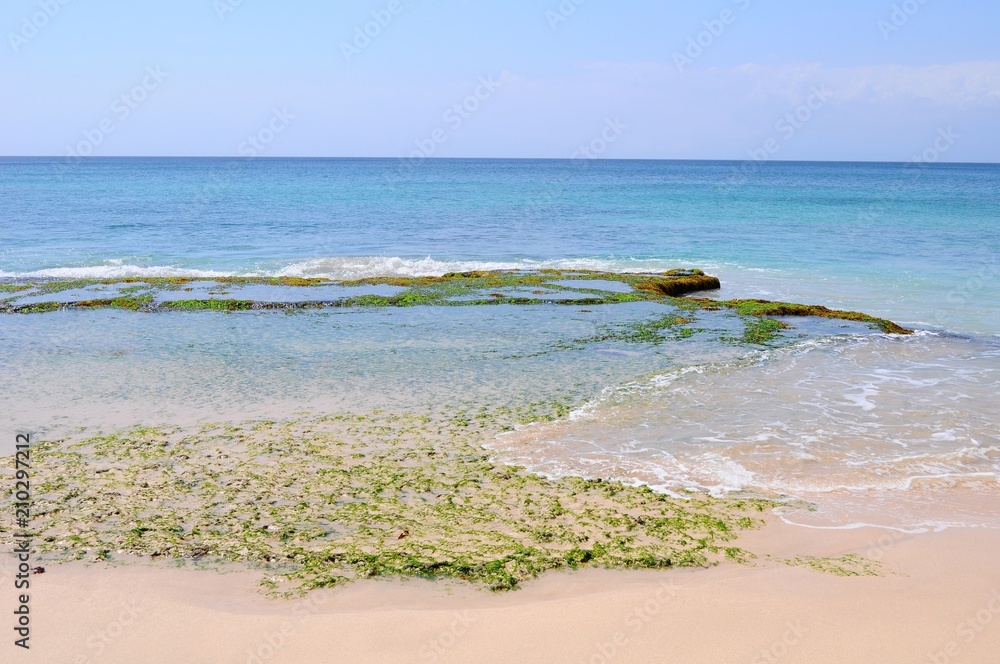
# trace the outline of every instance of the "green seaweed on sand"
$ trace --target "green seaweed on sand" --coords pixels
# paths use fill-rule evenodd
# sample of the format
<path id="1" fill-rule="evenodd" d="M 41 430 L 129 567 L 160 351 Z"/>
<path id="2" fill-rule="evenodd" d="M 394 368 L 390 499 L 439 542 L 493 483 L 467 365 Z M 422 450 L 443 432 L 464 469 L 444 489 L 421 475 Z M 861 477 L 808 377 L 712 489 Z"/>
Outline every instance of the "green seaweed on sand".
<path id="1" fill-rule="evenodd" d="M 264 422 L 193 429 L 145 428 L 73 442 L 44 443 L 32 450 L 35 474 L 42 479 L 35 490 L 37 546 L 46 559 L 114 560 L 131 556 L 199 561 L 203 564 L 239 563 L 260 570 L 271 593 L 289 595 L 370 576 L 444 577 L 466 580 L 494 590 L 509 590 L 548 570 L 590 566 L 618 568 L 657 568 L 712 565 L 723 560 L 750 560 L 754 555 L 733 544 L 740 531 L 761 526 L 760 514 L 774 503 L 756 499 L 723 500 L 697 495 L 679 499 L 615 481 L 578 478 L 549 479 L 494 462 L 478 444 L 531 411 L 510 410 L 427 414 L 344 414 L 280 423 Z M 539 404 L 536 411 L 565 415 L 565 404 Z M 11 532 L 7 496 L 0 531 Z"/>
<path id="2" fill-rule="evenodd" d="M 793 558 L 783 560 L 784 564 L 791 566 L 805 567 L 817 571 L 845 577 L 870 576 L 881 576 L 881 563 L 856 554 L 846 554 L 838 557 L 827 557 L 797 556 Z"/>

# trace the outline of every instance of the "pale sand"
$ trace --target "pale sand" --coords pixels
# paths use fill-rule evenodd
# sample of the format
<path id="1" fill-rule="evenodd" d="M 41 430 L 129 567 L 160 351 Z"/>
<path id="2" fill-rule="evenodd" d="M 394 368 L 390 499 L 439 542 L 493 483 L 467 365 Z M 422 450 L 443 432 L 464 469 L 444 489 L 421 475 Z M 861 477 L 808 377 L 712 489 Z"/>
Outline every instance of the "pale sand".
<path id="1" fill-rule="evenodd" d="M 880 530 L 820 531 L 776 523 L 746 538 L 747 547 L 760 553 L 831 555 L 856 552 L 883 559 L 885 576 L 845 578 L 770 562 L 753 567 L 730 564 L 707 570 L 613 572 L 600 570 L 548 575 L 515 592 L 495 595 L 454 583 L 366 581 L 327 594 L 313 595 L 313 603 L 269 601 L 253 591 L 258 575 L 163 569 L 60 565 L 33 579 L 33 647 L 28 657 L 6 642 L 0 649 L 3 662 L 271 662 L 812 662 L 1000 662 L 1000 530 L 959 530 L 893 539 Z M 4 607 L 13 604 L 10 564 L 3 569 Z M 122 605 L 134 603 L 134 619 Z"/>

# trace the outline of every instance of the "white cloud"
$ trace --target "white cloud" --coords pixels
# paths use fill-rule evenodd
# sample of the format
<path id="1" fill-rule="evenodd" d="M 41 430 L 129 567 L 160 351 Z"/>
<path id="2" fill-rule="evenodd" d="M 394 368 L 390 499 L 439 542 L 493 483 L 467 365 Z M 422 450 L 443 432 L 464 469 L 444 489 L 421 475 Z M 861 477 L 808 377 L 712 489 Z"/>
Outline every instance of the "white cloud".
<path id="1" fill-rule="evenodd" d="M 1000 104 L 1000 61 L 985 61 L 944 65 L 916 66 L 888 65 L 830 68 L 826 68 L 818 64 L 805 64 L 774 67 L 747 66 L 736 69 L 755 82 L 757 89 L 767 91 L 774 95 L 806 95 L 811 85 L 824 84 L 835 90 L 837 101 L 895 102 L 916 99 L 943 106 L 995 106 Z"/>
<path id="2" fill-rule="evenodd" d="M 602 62 L 585 65 L 584 69 L 592 76 L 619 86 L 640 88 L 654 86 L 675 90 L 684 89 L 706 92 L 714 88 L 756 102 L 771 100 L 797 105 L 809 96 L 814 86 L 825 85 L 834 90 L 837 103 L 852 101 L 876 103 L 893 103 L 909 100 L 922 100 L 939 106 L 964 107 L 991 107 L 1000 105 L 1000 61 L 980 61 L 928 66 L 877 65 L 849 67 L 826 67 L 819 63 L 795 63 L 775 66 L 750 63 L 728 68 L 688 69 L 681 74 L 672 63 L 657 62 L 616 63 Z"/>

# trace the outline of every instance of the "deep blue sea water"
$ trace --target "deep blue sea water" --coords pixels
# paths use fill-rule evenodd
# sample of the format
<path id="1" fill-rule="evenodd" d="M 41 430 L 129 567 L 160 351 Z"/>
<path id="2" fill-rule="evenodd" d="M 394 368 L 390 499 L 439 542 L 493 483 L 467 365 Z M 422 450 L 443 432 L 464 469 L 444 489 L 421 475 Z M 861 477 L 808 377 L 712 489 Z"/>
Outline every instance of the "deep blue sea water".
<path id="1" fill-rule="evenodd" d="M 829 325 L 817 332 L 798 320 L 780 348 L 735 349 L 718 339 L 655 347 L 611 343 L 551 353 L 557 342 L 592 335 L 599 324 L 654 316 L 663 304 L 609 305 L 590 312 L 574 307 L 425 307 L 300 313 L 136 313 L 107 310 L 0 316 L 0 428 L 60 436 L 152 423 L 181 424 L 351 409 L 493 404 L 568 399 L 578 406 L 569 418 L 500 436 L 492 445 L 498 456 L 542 472 L 620 478 L 669 490 L 750 491 L 799 496 L 821 505 L 811 518 L 821 525 L 872 523 L 912 529 L 966 525 L 1000 527 L 1000 244 L 1000 165 L 748 162 L 433 160 L 414 167 L 395 159 L 92 159 L 69 165 L 63 159 L 3 158 L 0 162 L 0 280 L 36 277 L 283 275 L 345 279 L 381 275 L 433 275 L 475 269 L 564 267 L 632 272 L 697 266 L 723 279 L 722 297 L 765 297 L 860 310 L 911 325 L 919 332 L 906 338 Z M 736 325 L 722 313 L 698 325 Z"/>
<path id="2" fill-rule="evenodd" d="M 143 274 L 277 274 L 346 277 L 379 274 L 437 274 L 459 268 L 558 265 L 630 270 L 696 265 L 718 274 L 732 293 L 786 298 L 863 309 L 889 317 L 965 331 L 1000 333 L 1000 165 L 764 162 L 560 160 L 429 160 L 418 166 L 394 159 L 156 159 L 96 158 L 69 165 L 64 159 L 0 158 L 0 275 L 105 276 Z"/>

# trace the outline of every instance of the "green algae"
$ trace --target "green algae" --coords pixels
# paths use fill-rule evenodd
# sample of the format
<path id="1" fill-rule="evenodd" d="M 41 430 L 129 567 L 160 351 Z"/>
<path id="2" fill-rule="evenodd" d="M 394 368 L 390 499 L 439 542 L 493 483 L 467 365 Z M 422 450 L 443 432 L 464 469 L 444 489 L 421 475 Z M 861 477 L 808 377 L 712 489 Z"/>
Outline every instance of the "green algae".
<path id="1" fill-rule="evenodd" d="M 160 303 L 157 308 L 165 310 L 186 311 L 221 311 L 226 312 L 255 310 L 260 309 L 268 309 L 289 308 L 290 305 L 282 304 L 260 303 L 252 300 L 199 299 L 195 300 L 179 300 Z"/>
<path id="2" fill-rule="evenodd" d="M 703 299 L 687 298 L 686 301 L 706 310 L 732 309 L 742 316 L 770 317 L 793 316 L 810 316 L 859 322 L 865 323 L 886 333 L 906 335 L 914 332 L 891 321 L 859 312 L 828 309 L 824 306 L 799 304 L 753 299 L 721 301 Z"/>
<path id="3" fill-rule="evenodd" d="M 45 313 L 55 311 L 62 309 L 64 305 L 58 302 L 43 302 L 27 305 L 18 305 L 8 302 L 3 308 L 4 313 L 23 313 L 27 314 L 34 313 Z"/>
<path id="4" fill-rule="evenodd" d="M 72 280 L 52 280 L 30 281 L 24 284 L 35 288 L 38 295 L 47 294 L 54 294 L 70 290 L 82 289 L 103 284 L 100 280 L 86 279 L 74 279 Z"/>
<path id="5" fill-rule="evenodd" d="M 153 301 L 152 296 L 119 296 L 121 297 L 94 299 L 66 303 L 56 302 L 42 302 L 24 305 L 18 305 L 14 303 L 7 303 L 4 312 L 25 314 L 38 313 L 44 313 L 66 309 L 118 309 L 132 311 L 143 311 L 148 309 Z"/>
<path id="6" fill-rule="evenodd" d="M 667 273 L 664 277 L 652 277 L 633 283 L 634 288 L 658 295 L 673 297 L 678 297 L 691 292 L 721 289 L 721 283 L 718 278 L 706 275 L 699 270 Z"/>
<path id="7" fill-rule="evenodd" d="M 308 304 L 328 306 L 373 306 L 476 305 L 501 303 L 514 304 L 536 304 L 550 301 L 495 292 L 502 289 L 533 288 L 543 287 L 555 291 L 578 291 L 586 297 L 572 301 L 576 303 L 605 304 L 655 299 L 663 294 L 658 292 L 613 293 L 596 289 L 570 289 L 551 283 L 567 276 L 581 280 L 613 280 L 633 286 L 653 280 L 659 283 L 673 284 L 673 289 L 686 292 L 696 285 L 690 279 L 700 279 L 691 272 L 665 273 L 661 275 L 629 275 L 582 271 L 577 272 L 544 271 L 536 272 L 514 271 L 477 271 L 461 273 L 451 273 L 438 277 L 377 277 L 346 281 L 292 277 L 218 277 L 207 279 L 176 277 L 105 279 L 41 280 L 5 285 L 11 293 L 34 288 L 37 295 L 54 295 L 68 291 L 116 285 L 125 285 L 121 295 L 131 295 L 145 291 L 166 291 L 189 290 L 182 287 L 197 282 L 206 282 L 224 286 L 272 285 L 291 288 L 337 285 L 349 288 L 360 286 L 392 286 L 405 288 L 406 292 L 384 297 L 364 296 L 348 297 L 329 303 L 295 303 L 279 307 L 278 303 L 258 302 L 257 308 L 294 308 L 294 304 Z M 193 297 L 192 300 L 175 300 L 169 304 L 147 306 L 147 310 L 170 309 L 178 301 L 201 301 Z M 9 312 L 34 312 L 15 304 L 3 308 Z M 213 308 L 203 304 L 193 304 L 190 308 Z M 71 308 L 75 303 L 67 302 L 62 305 Z M 219 307 L 227 312 L 235 309 Z M 468 301 L 454 300 L 469 297 Z"/>
<path id="8" fill-rule="evenodd" d="M 99 299 L 82 301 L 73 303 L 74 308 L 107 308 L 120 309 L 132 311 L 139 311 L 145 309 L 151 304 L 153 300 L 152 296 L 133 297 L 128 295 L 107 299 Z"/>
<path id="9" fill-rule="evenodd" d="M 128 286 L 118 290 L 119 295 L 124 296 L 147 292 L 154 289 L 153 287 L 147 284 L 137 284 L 139 285 Z"/>
<path id="10" fill-rule="evenodd" d="M 328 307 L 490 306 L 503 305 L 529 306 L 544 305 L 594 306 L 646 301 L 669 303 L 685 311 L 731 309 L 742 317 L 763 319 L 759 322 L 748 321 L 742 341 L 749 344 L 765 344 L 777 337 L 780 329 L 775 317 L 794 316 L 813 316 L 861 322 L 887 333 L 908 334 L 912 332 L 890 321 L 859 312 L 833 310 L 820 306 L 758 300 L 713 300 L 685 297 L 687 293 L 720 288 L 719 280 L 699 270 L 673 270 L 656 274 L 629 274 L 582 270 L 545 270 L 533 271 L 500 270 L 450 273 L 437 277 L 375 277 L 346 281 L 293 277 L 220 277 L 209 279 L 177 277 L 107 279 L 45 280 L 3 284 L 4 292 L 14 293 L 35 288 L 33 295 L 53 295 L 64 291 L 125 284 L 118 297 L 72 302 L 46 302 L 18 306 L 16 297 L 0 301 L 0 313 L 43 313 L 66 308 L 116 308 L 137 311 L 211 311 L 230 312 L 260 310 L 292 311 Z M 235 298 L 230 300 L 195 298 L 156 302 L 155 293 L 161 290 L 191 290 L 183 287 L 197 281 L 225 286 L 268 285 L 292 288 L 337 285 L 347 288 L 361 286 L 392 286 L 406 289 L 394 295 L 350 295 L 331 301 L 270 302 Z M 673 338 L 685 338 L 693 333 L 692 328 L 678 328 L 677 333 L 663 334 L 669 326 L 656 321 L 604 332 L 606 340 L 657 343 Z M 612 292 L 583 287 L 573 288 L 553 283 L 562 279 L 612 281 L 631 286 L 632 292 Z M 579 293 L 580 298 L 545 299 L 545 293 Z M 523 297 L 517 289 L 531 289 L 535 297 Z"/>
<path id="11" fill-rule="evenodd" d="M 826 557 L 800 556 L 783 560 L 784 565 L 803 567 L 817 571 L 844 577 L 881 576 L 881 563 L 856 554 L 846 554 L 838 557 Z"/>
<path id="12" fill-rule="evenodd" d="M 456 578 L 496 591 L 511 590 L 547 571 L 596 566 L 617 569 L 656 569 L 709 566 L 725 561 L 750 564 L 757 556 L 737 544 L 740 532 L 763 526 L 762 514 L 778 504 L 759 498 L 718 499 L 694 493 L 680 499 L 616 481 L 576 477 L 549 479 L 492 460 L 479 444 L 516 423 L 565 418 L 571 404 L 557 401 L 510 407 L 430 413 L 346 413 L 281 422 L 215 423 L 193 428 L 141 427 L 77 441 L 45 442 L 33 447 L 35 545 L 44 560 L 122 561 L 138 558 L 192 561 L 211 567 L 236 563 L 259 571 L 267 593 L 287 597 L 368 577 Z M 879 564 L 851 553 L 835 558 L 800 556 L 778 561 L 840 576 L 877 576 Z M 0 500 L 0 534 L 13 532 L 9 495 Z M 7 471 L 14 465 L 10 457 L 1 462 Z"/>
<path id="13" fill-rule="evenodd" d="M 479 444 L 493 434 L 520 424 L 565 418 L 571 404 L 553 402 L 522 407 L 423 415 L 350 414 L 286 423 L 224 424 L 197 430 L 141 429 L 75 442 L 43 445 L 37 449 L 35 477 L 43 478 L 37 506 L 40 551 L 53 559 L 114 560 L 129 556 L 239 563 L 259 569 L 274 593 L 295 593 L 369 576 L 418 576 L 462 579 L 506 591 L 548 570 L 589 566 L 658 568 L 753 560 L 752 553 L 732 544 L 740 531 L 762 525 L 758 515 L 773 503 L 755 500 L 719 500 L 696 495 L 680 500 L 617 482 L 577 478 L 551 480 L 491 461 Z M 634 286 L 651 280 L 645 275 L 543 271 L 537 274 L 483 272 L 408 280 L 408 291 L 391 296 L 359 296 L 331 302 L 268 303 L 249 300 L 184 300 L 156 303 L 149 290 L 181 287 L 194 280 L 137 280 L 117 297 L 70 303 L 47 302 L 3 309 L 27 314 L 67 308 L 115 308 L 133 311 L 293 311 L 330 306 L 363 307 L 530 305 L 566 304 L 574 307 L 648 300 L 675 306 L 676 311 L 644 321 L 600 327 L 596 335 L 575 341 L 566 348 L 611 341 L 654 345 L 691 336 L 698 310 L 729 309 L 746 320 L 742 343 L 761 344 L 775 340 L 784 324 L 767 316 L 812 315 L 865 322 L 885 331 L 903 330 L 891 322 L 858 313 L 758 300 L 711 301 L 668 296 L 657 287 L 624 294 L 573 288 L 594 297 L 554 302 L 490 292 L 529 285 L 557 289 L 551 279 L 613 279 Z M 799 558 L 784 562 L 844 576 L 857 576 L 866 568 L 849 559 Z M 10 531 L 6 506 L 0 531 Z M 452 299 L 476 293 L 469 301 Z"/>
<path id="14" fill-rule="evenodd" d="M 780 331 L 789 327 L 787 324 L 773 319 L 763 317 L 758 319 L 751 318 L 745 321 L 745 326 L 744 333 L 740 340 L 747 344 L 764 345 L 779 337 Z"/>
<path id="15" fill-rule="evenodd" d="M 291 422 L 209 426 L 195 430 L 145 428 L 73 442 L 44 443 L 33 449 L 36 544 L 46 559 L 114 560 L 134 556 L 239 563 L 261 570 L 269 591 L 288 595 L 371 576 L 445 577 L 466 580 L 494 590 L 510 590 L 548 570 L 593 566 L 617 568 L 660 568 L 711 565 L 723 560 L 748 561 L 754 555 L 733 544 L 740 531 L 761 526 L 760 514 L 774 503 L 754 499 L 724 500 L 695 495 L 685 501 L 614 481 L 577 478 L 549 479 L 492 461 L 478 443 L 501 429 L 533 417 L 565 417 L 568 404 L 550 403 L 512 409 L 463 411 L 447 414 L 343 414 Z M 0 530 L 11 532 L 10 510 L 5 510 Z"/>
<path id="16" fill-rule="evenodd" d="M 621 324 L 602 326 L 598 333 L 589 337 L 575 339 L 571 344 L 562 344 L 560 348 L 571 349 L 580 348 L 588 344 L 615 341 L 627 343 L 645 343 L 655 345 L 671 340 L 678 340 L 690 337 L 697 332 L 694 328 L 680 327 L 693 322 L 691 318 L 681 316 L 672 313 L 646 320 Z"/>

